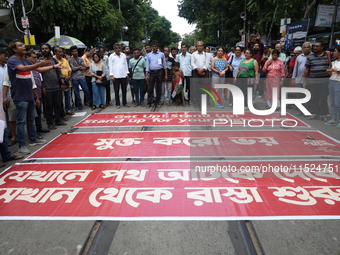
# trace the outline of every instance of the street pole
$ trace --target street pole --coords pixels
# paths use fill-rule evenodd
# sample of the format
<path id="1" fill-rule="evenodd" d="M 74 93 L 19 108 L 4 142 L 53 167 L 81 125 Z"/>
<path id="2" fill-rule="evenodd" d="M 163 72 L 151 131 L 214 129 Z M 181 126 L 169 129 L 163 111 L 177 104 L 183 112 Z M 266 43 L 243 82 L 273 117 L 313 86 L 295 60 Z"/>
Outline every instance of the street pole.
<path id="1" fill-rule="evenodd" d="M 31 45 L 30 38 L 30 34 L 29 25 L 28 23 L 26 30 L 27 28 L 27 32 L 28 44 Z M 24 4 L 23 0 L 21 0 L 23 15 L 23 17 L 26 17 L 26 13 Z"/>
<path id="2" fill-rule="evenodd" d="M 331 33 L 330 38 L 329 48 L 333 48 L 334 34 L 335 27 L 337 15 L 338 5 L 338 0 L 336 0 L 335 7 L 333 14 L 332 21 Z"/>
<path id="3" fill-rule="evenodd" d="M 121 5 L 120 0 L 118 0 L 119 10 L 119 11 L 122 15 L 121 9 Z M 120 32 L 121 38 L 121 43 L 123 40 L 122 29 Z"/>

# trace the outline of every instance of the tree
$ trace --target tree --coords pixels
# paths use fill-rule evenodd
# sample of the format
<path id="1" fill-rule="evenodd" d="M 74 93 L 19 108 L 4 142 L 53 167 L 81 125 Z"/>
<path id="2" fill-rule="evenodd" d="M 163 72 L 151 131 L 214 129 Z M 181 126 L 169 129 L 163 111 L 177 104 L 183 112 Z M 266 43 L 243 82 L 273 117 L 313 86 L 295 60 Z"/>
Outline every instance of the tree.
<path id="1" fill-rule="evenodd" d="M 61 34 L 66 34 L 77 38 L 88 45 L 93 45 L 97 42 L 109 37 L 118 32 L 117 29 L 119 22 L 122 17 L 120 13 L 106 0 L 36 0 L 34 9 L 29 15 L 31 33 L 35 35 L 38 42 L 45 42 L 49 39 L 54 36 L 54 26 L 60 26 Z M 17 14 L 20 14 L 21 4 L 18 2 L 15 6 Z M 25 5 L 29 8 L 31 1 L 29 0 L 25 0 Z M 21 16 L 17 15 L 18 20 Z"/>

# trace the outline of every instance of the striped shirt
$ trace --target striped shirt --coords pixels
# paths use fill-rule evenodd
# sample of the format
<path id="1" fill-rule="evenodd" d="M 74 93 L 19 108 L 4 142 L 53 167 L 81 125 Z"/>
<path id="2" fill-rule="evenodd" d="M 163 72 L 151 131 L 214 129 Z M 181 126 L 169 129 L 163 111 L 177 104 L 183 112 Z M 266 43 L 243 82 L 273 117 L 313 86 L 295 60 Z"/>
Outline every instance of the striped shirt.
<path id="1" fill-rule="evenodd" d="M 317 56 L 313 53 L 309 54 L 306 60 L 305 67 L 310 68 L 309 75 L 308 73 L 308 78 L 329 78 L 329 76 L 327 72 L 326 71 L 329 67 L 329 63 L 327 54 L 325 52 L 321 55 L 323 56 Z"/>

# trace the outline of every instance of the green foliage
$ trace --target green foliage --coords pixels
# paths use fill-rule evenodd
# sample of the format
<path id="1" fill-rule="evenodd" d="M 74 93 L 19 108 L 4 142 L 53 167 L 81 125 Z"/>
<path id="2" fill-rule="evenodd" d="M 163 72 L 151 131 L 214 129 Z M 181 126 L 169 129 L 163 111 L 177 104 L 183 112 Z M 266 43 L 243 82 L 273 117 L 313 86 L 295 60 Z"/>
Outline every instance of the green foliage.
<path id="1" fill-rule="evenodd" d="M 193 34 L 184 36 L 184 41 L 191 45 L 194 37 L 196 40 L 201 40 L 207 43 L 213 43 L 223 45 L 228 44 L 233 45 L 241 40 L 239 33 L 243 28 L 244 22 L 240 17 L 240 13 L 244 11 L 246 6 L 246 31 L 251 33 L 258 32 L 262 35 L 266 36 L 270 30 L 270 37 L 277 40 L 280 36 L 279 31 L 280 19 L 285 18 L 291 18 L 292 22 L 300 20 L 303 18 L 308 5 L 306 4 L 311 4 L 312 0 L 308 1 L 302 0 L 245 0 L 241 1 L 237 0 L 213 0 L 209 1 L 197 0 L 180 0 L 178 5 L 179 15 L 187 20 L 190 24 L 196 24 L 196 30 Z M 316 4 L 330 4 L 332 0 L 319 0 Z M 313 13 L 315 13 L 317 5 L 314 6 Z"/>
<path id="2" fill-rule="evenodd" d="M 35 7 L 33 11 L 28 14 L 30 25 L 31 34 L 34 34 L 38 43 L 45 42 L 54 36 L 54 26 L 60 26 L 61 34 L 66 34 L 75 37 L 82 41 L 87 45 L 95 45 L 98 43 L 103 43 L 110 46 L 114 43 L 120 41 L 122 35 L 123 40 L 130 42 L 131 47 L 140 46 L 142 41 L 147 34 L 150 39 L 158 39 L 162 45 L 167 45 L 180 40 L 180 36 L 171 30 L 171 23 L 164 17 L 160 17 L 155 9 L 152 8 L 150 0 L 120 0 L 121 6 L 121 12 L 119 11 L 118 0 L 35 0 Z M 22 7 L 20 1 L 15 1 L 15 11 L 19 25 L 22 14 Z M 31 0 L 24 0 L 27 12 L 31 7 Z M 124 31 L 122 26 L 127 26 L 128 30 Z"/>

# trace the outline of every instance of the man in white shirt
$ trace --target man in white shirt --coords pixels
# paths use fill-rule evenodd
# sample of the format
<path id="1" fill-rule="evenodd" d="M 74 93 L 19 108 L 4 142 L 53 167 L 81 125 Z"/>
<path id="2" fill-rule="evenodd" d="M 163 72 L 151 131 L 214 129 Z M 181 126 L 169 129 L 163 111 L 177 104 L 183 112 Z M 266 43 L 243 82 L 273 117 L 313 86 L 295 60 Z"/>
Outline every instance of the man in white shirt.
<path id="1" fill-rule="evenodd" d="M 187 52 L 187 44 L 184 44 L 184 42 L 181 46 L 181 50 L 182 50 L 181 54 L 177 56 L 177 60 L 180 64 L 180 70 L 184 72 L 183 73 L 185 77 L 185 89 L 188 93 L 188 97 L 189 103 L 190 105 L 190 80 L 192 76 L 191 58 L 191 54 Z"/>
<path id="2" fill-rule="evenodd" d="M 119 109 L 121 108 L 120 103 L 119 93 L 120 87 L 121 85 L 123 106 L 127 107 L 131 107 L 127 104 L 126 93 L 127 95 L 127 78 L 129 73 L 125 54 L 121 54 L 121 48 L 119 44 L 114 44 L 114 53 L 110 55 L 109 60 L 109 64 L 110 78 L 113 82 L 114 87 L 115 95 L 116 108 Z"/>
<path id="3" fill-rule="evenodd" d="M 196 45 L 197 51 L 194 52 L 191 57 L 191 64 L 193 71 L 193 77 L 196 78 L 208 78 L 209 76 L 208 72 L 208 68 L 210 64 L 209 62 L 210 56 L 207 55 L 205 51 L 204 53 L 204 45 L 202 41 L 198 41 Z"/>

